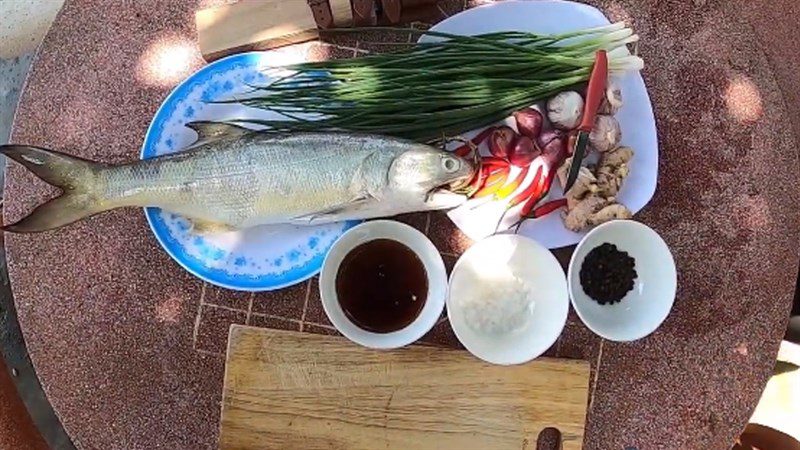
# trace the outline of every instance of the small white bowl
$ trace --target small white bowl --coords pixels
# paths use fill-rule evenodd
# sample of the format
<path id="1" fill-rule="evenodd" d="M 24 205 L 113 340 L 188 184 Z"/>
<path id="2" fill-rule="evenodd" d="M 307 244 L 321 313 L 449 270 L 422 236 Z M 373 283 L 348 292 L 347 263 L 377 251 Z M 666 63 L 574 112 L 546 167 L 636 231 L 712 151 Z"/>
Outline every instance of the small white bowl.
<path id="1" fill-rule="evenodd" d="M 505 365 L 525 363 L 539 356 L 554 344 L 566 323 L 569 305 L 566 279 L 563 269 L 551 252 L 534 240 L 518 235 L 504 234 L 489 237 L 475 244 L 464 253 L 456 264 L 450 278 L 450 289 L 447 301 L 448 315 L 452 327 L 459 341 L 475 356 L 489 363 Z M 526 325 L 522 328 L 506 333 L 497 334 L 474 329 L 467 321 L 462 303 L 468 291 L 475 288 L 476 284 L 488 279 L 487 273 L 506 270 L 528 283 L 532 289 L 530 295 L 534 303 Z"/>
<path id="2" fill-rule="evenodd" d="M 363 223 L 349 230 L 334 243 L 326 257 L 322 267 L 319 286 L 323 307 L 327 316 L 336 329 L 350 340 L 366 347 L 381 349 L 398 348 L 414 342 L 423 336 L 436 324 L 444 309 L 447 285 L 447 275 L 441 255 L 434 245 L 424 234 L 410 226 L 399 222 L 387 220 L 377 220 Z M 390 333 L 377 333 L 364 330 L 352 322 L 345 314 L 338 300 L 335 283 L 339 267 L 345 256 L 357 246 L 376 239 L 389 239 L 402 243 L 415 252 L 424 265 L 428 278 L 428 289 L 426 302 L 417 318 L 405 328 Z"/>
<path id="3" fill-rule="evenodd" d="M 588 328 L 605 339 L 623 342 L 643 338 L 656 330 L 669 314 L 675 298 L 677 283 L 676 267 L 671 253 L 665 242 L 655 231 L 643 224 L 630 220 L 614 220 L 600 225 L 592 230 L 581 240 L 572 256 L 568 271 L 569 292 L 572 304 L 578 315 Z M 635 268 L 637 275 L 633 289 L 618 303 L 602 305 L 590 298 L 584 291 L 580 282 L 580 269 L 588 253 L 593 249 L 604 243 L 615 244 L 619 250 L 626 252 L 635 259 Z"/>

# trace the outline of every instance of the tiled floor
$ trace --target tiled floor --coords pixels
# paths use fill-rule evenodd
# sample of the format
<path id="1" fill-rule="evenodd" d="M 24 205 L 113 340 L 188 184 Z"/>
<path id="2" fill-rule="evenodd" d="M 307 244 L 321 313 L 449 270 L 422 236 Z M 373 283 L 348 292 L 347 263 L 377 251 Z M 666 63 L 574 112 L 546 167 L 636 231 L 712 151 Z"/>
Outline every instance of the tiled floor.
<path id="1" fill-rule="evenodd" d="M 335 335 L 339 334 L 328 320 L 323 309 L 319 292 L 318 277 L 291 287 L 272 292 L 255 293 L 237 292 L 206 284 L 200 295 L 193 336 L 193 348 L 202 354 L 223 357 L 228 336 L 228 329 L 231 324 L 245 324 L 253 326 Z M 458 257 L 471 244 L 443 214 L 434 212 L 409 214 L 398 217 L 400 221 L 410 224 L 429 236 L 440 250 L 449 275 Z M 601 362 L 603 341 L 588 330 L 571 310 L 563 335 L 545 355 L 588 360 L 592 363 L 592 378 L 594 383 L 595 370 Z M 457 348 L 463 348 L 452 331 L 445 313 L 439 321 L 428 334 L 421 339 L 421 343 Z"/>

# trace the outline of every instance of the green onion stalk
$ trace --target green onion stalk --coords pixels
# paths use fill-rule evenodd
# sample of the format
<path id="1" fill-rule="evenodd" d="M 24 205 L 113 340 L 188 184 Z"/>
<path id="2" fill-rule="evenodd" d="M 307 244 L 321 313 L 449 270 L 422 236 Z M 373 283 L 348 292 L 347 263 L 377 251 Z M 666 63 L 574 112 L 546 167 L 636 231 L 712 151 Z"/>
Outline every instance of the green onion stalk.
<path id="1" fill-rule="evenodd" d="M 238 103 L 274 112 L 286 120 L 241 119 L 233 122 L 265 126 L 273 132 L 336 130 L 391 135 L 425 142 L 446 136 L 452 136 L 499 121 L 516 111 L 587 81 L 598 49 L 608 51 L 610 73 L 640 70 L 644 66 L 641 58 L 630 53 L 627 46 L 638 41 L 639 37 L 621 22 L 606 26 L 553 35 L 541 35 L 517 31 L 464 36 L 440 32 L 397 28 L 377 28 L 384 31 L 418 34 L 431 38 L 409 48 L 391 53 L 375 54 L 355 58 L 295 64 L 268 70 L 274 81 L 265 86 L 253 86 L 253 91 L 245 98 L 226 100 L 220 103 Z M 360 30 L 350 29 L 335 32 L 351 32 Z"/>

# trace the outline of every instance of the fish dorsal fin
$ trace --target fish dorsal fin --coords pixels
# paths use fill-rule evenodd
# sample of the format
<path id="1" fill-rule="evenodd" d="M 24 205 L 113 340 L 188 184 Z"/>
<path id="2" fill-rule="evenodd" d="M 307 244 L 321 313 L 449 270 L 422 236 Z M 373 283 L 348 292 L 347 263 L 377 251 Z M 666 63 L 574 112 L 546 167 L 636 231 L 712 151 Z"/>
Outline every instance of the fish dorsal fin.
<path id="1" fill-rule="evenodd" d="M 242 136 L 255 131 L 238 125 L 222 122 L 200 121 L 195 121 L 186 124 L 187 127 L 193 130 L 197 133 L 198 137 L 193 146 L 198 144 L 212 141 L 224 138 L 233 138 Z"/>

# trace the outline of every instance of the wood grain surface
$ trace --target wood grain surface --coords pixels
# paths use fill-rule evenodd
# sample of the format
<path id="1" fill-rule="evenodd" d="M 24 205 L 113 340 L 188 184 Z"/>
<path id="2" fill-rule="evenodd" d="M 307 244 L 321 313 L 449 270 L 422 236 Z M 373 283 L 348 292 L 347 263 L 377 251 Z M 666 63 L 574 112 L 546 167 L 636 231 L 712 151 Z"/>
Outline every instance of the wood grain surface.
<path id="1" fill-rule="evenodd" d="M 415 346 L 393 351 L 379 351 L 363 348 L 342 338 L 233 325 L 230 330 L 224 384 L 220 439 L 220 448 L 225 450 L 264 449 L 339 449 L 343 450 L 392 449 L 406 450 L 447 449 L 471 450 L 535 449 L 538 434 L 546 427 L 555 427 L 562 433 L 564 449 L 581 449 L 589 384 L 589 363 L 582 361 L 541 358 L 528 364 L 507 367 L 489 365 L 460 350 Z"/>
<path id="2" fill-rule="evenodd" d="M 318 26 L 329 27 L 334 26 L 339 27 L 350 26 L 353 18 L 349 0 L 320 0 L 316 1 L 298 0 L 261 0 L 257 1 L 246 1 L 203 9 L 196 12 L 195 19 L 198 36 L 198 44 L 203 55 L 208 61 L 233 53 L 252 50 L 264 50 L 318 38 Z"/>

